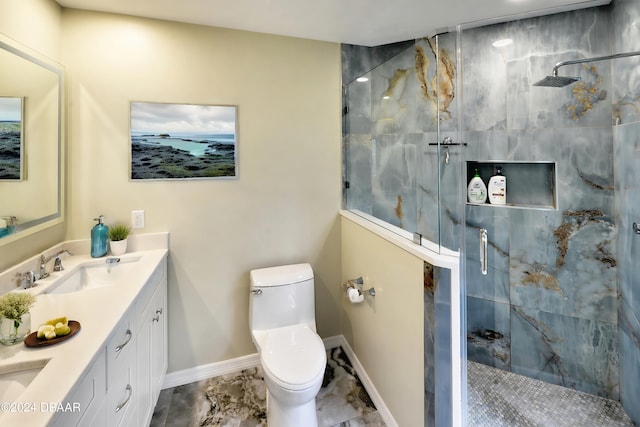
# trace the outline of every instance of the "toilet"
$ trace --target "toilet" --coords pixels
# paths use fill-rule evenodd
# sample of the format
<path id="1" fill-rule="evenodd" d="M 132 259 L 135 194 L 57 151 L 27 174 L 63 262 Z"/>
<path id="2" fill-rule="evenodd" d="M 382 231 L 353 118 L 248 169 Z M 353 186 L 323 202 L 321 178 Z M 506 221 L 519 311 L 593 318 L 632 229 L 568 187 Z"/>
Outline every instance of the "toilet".
<path id="1" fill-rule="evenodd" d="M 259 353 L 267 390 L 267 422 L 270 427 L 317 427 L 316 403 L 315 398 L 322 384 L 326 362 L 326 354 L 323 342 L 316 331 L 314 295 L 314 280 L 312 268 L 309 264 L 296 264 L 252 270 L 250 274 L 251 283 L 250 304 L 250 323 L 252 339 Z"/>

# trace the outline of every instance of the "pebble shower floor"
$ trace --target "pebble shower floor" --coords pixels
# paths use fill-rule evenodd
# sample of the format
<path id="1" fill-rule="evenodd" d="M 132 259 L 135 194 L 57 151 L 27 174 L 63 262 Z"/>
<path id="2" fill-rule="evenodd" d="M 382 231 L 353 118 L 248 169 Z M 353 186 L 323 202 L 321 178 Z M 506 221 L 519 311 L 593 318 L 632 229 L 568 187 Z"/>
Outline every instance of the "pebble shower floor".
<path id="1" fill-rule="evenodd" d="M 468 361 L 468 427 L 634 427 L 632 423 L 619 402 L 548 383 L 470 361 Z"/>

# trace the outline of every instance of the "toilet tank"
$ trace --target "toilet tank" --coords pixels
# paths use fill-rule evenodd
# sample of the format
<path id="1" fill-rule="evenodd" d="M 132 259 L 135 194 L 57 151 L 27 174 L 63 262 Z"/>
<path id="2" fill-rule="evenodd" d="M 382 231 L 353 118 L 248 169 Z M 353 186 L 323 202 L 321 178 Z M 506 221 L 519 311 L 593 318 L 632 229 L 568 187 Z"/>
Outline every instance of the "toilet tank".
<path id="1" fill-rule="evenodd" d="M 252 331 L 270 329 L 298 324 L 306 324 L 316 332 L 314 293 L 314 281 L 312 267 L 308 264 L 296 264 L 252 270 L 250 274 L 251 283 L 250 302 L 250 326 Z"/>

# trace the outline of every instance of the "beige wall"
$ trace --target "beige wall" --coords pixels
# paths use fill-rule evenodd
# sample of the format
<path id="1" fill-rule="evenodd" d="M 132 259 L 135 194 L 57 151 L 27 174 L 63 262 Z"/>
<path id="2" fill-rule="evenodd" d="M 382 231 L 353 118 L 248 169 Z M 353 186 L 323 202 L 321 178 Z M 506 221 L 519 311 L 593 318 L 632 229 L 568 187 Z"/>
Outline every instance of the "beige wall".
<path id="1" fill-rule="evenodd" d="M 55 61 L 60 63 L 61 27 L 62 8 L 53 0 L 0 0 L 0 33 L 14 40 L 30 49 Z M 0 242 L 0 271 L 5 269 L 63 240 L 65 231 L 63 222 L 52 227 L 10 243 Z M 1 210 L 5 215 L 11 212 L 2 206 Z M 32 203 L 37 204 L 37 199 Z"/>
<path id="2" fill-rule="evenodd" d="M 146 214 L 146 227 L 138 232 L 170 231 L 169 301 L 169 372 L 254 353 L 248 322 L 249 271 L 254 268 L 309 261 L 315 269 L 319 333 L 324 336 L 340 334 L 340 230 L 338 216 L 341 201 L 340 96 L 340 49 L 336 44 L 115 15 L 63 9 L 62 61 L 67 71 L 69 183 L 68 239 L 88 238 L 93 218 L 103 213 L 107 223 L 130 220 L 130 210 L 143 209 Z M 239 125 L 239 179 L 232 180 L 129 182 L 129 105 L 131 101 L 237 105 Z"/>
<path id="3" fill-rule="evenodd" d="M 365 288 L 374 287 L 377 295 L 373 298 L 367 297 L 363 303 L 352 304 L 342 297 L 343 317 L 342 332 L 398 424 L 403 427 L 424 426 L 424 394 L 423 281 L 424 261 L 343 217 L 341 226 L 342 240 L 342 275 L 343 281 L 361 276 L 366 279 Z"/>
<path id="4" fill-rule="evenodd" d="M 53 0 L 0 0 L 0 32 L 47 57 L 59 62 L 60 50 L 61 16 L 62 8 Z"/>

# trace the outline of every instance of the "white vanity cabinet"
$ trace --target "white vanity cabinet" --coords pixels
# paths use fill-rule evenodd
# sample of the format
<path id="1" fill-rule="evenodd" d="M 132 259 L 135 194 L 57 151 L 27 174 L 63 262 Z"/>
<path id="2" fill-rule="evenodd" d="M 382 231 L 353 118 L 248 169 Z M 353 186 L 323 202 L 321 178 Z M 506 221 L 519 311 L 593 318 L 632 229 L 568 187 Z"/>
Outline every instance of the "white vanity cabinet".
<path id="1" fill-rule="evenodd" d="M 139 427 L 149 425 L 158 396 L 166 374 L 167 364 L 167 264 L 166 256 L 157 266 L 150 278 L 142 288 L 126 312 L 112 330 L 106 342 L 96 356 L 92 366 L 76 383 L 71 393 L 65 398 L 65 402 L 79 402 L 82 410 L 78 412 L 56 414 L 49 426 L 68 427 L 72 426 Z"/>
<path id="2" fill-rule="evenodd" d="M 166 371 L 167 359 L 166 334 L 166 299 L 167 289 L 166 260 L 162 261 L 141 291 L 128 315 L 123 318 L 107 349 L 108 426 L 137 427 L 149 425 Z"/>

